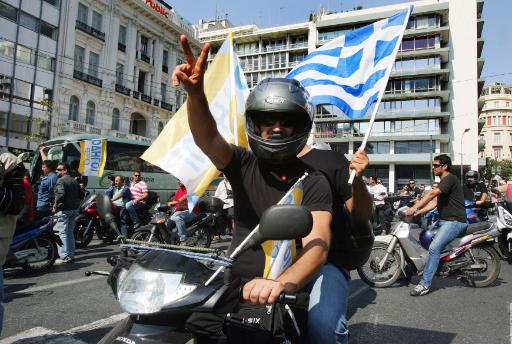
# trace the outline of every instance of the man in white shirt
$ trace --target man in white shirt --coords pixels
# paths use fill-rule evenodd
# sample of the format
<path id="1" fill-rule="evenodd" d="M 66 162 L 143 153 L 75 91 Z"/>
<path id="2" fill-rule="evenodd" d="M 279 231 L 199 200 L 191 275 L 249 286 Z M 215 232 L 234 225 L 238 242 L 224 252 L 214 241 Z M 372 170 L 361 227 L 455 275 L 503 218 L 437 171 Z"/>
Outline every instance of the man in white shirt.
<path id="1" fill-rule="evenodd" d="M 225 175 L 224 178 L 218 185 L 214 196 L 220 199 L 224 202 L 223 210 L 226 212 L 228 219 L 228 231 L 232 233 L 234 218 L 233 219 L 234 212 L 234 208 L 233 194 L 231 186 Z M 218 237 L 214 238 L 218 240 Z"/>
<path id="2" fill-rule="evenodd" d="M 382 184 L 378 184 L 376 177 L 370 176 L 368 180 L 369 182 L 367 187 L 369 192 L 372 196 L 374 200 L 376 216 L 378 223 L 381 225 L 382 231 L 387 233 L 389 229 L 389 225 L 386 219 L 386 213 L 387 207 L 385 201 L 387 197 L 387 191 L 386 187 Z"/>

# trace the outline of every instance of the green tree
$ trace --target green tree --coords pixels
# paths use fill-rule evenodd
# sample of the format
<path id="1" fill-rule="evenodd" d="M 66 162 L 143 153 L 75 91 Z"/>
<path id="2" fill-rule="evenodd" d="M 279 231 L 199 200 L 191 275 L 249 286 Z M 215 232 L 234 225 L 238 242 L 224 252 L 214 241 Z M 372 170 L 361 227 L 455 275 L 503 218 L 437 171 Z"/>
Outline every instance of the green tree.
<path id="1" fill-rule="evenodd" d="M 500 176 L 504 180 L 510 180 L 512 177 L 512 160 L 506 160 L 498 161 L 494 159 L 486 158 L 486 166 L 481 170 L 482 178 L 486 181 L 491 181 L 496 175 Z"/>

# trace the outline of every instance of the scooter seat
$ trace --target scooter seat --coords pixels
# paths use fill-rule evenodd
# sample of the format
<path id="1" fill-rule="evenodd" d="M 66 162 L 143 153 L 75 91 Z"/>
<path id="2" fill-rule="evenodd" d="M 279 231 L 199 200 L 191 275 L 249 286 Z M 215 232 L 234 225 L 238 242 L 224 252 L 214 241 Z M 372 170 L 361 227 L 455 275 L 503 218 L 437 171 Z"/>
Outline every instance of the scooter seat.
<path id="1" fill-rule="evenodd" d="M 16 229 L 14 235 L 15 236 L 19 235 L 25 232 L 27 232 L 38 227 L 40 227 L 48 223 L 49 219 L 47 218 L 41 218 L 43 219 L 39 219 L 32 222 L 24 223 L 17 223 Z"/>
<path id="2" fill-rule="evenodd" d="M 485 231 L 491 228 L 492 224 L 491 222 L 487 221 L 483 221 L 481 222 L 469 224 L 466 230 L 457 237 L 461 238 L 467 235 Z"/>

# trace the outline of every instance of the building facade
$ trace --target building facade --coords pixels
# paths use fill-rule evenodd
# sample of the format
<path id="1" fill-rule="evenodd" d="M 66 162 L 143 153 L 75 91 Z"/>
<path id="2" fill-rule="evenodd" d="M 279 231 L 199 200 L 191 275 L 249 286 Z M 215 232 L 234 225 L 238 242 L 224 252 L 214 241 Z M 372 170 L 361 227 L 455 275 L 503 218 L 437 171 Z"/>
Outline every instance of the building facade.
<path id="1" fill-rule="evenodd" d="M 480 115 L 480 119 L 483 123 L 483 128 L 480 134 L 481 139 L 486 146 L 480 153 L 482 158 L 489 158 L 497 160 L 512 159 L 512 85 L 499 83 L 487 85 L 483 88 L 480 100 L 483 105 Z"/>
<path id="2" fill-rule="evenodd" d="M 171 74 L 175 66 L 184 60 L 179 38 L 180 34 L 186 34 L 193 48 L 200 47 L 193 27 L 170 6 L 157 0 L 69 0 L 62 3 L 61 33 L 59 43 L 60 57 L 57 62 L 58 90 L 55 94 L 51 137 L 73 133 L 92 133 L 139 140 L 153 141 L 176 110 L 185 101 L 185 92 L 172 86 Z"/>
<path id="3" fill-rule="evenodd" d="M 48 105 L 55 92 L 56 84 L 56 61 L 58 53 L 58 44 L 61 0 L 0 0 L 0 77 L 0 147 L 7 147 L 17 153 L 23 150 L 30 150 L 35 148 L 35 138 L 47 138 L 49 126 Z"/>
<path id="4" fill-rule="evenodd" d="M 478 155 L 478 135 L 479 89 L 484 85 L 480 77 L 484 62 L 481 56 L 483 45 L 482 33 L 483 23 L 482 13 L 484 0 L 426 0 L 414 2 L 414 10 L 409 22 L 372 131 L 367 149 L 371 163 L 368 173 L 383 179 L 390 191 L 395 191 L 410 178 L 415 178 L 418 184 L 429 184 L 432 176 L 430 164 L 432 156 L 442 153 L 450 154 L 454 165 L 464 165 L 465 169 L 477 169 L 483 162 Z M 262 29 L 254 25 L 232 27 L 225 21 L 203 21 L 198 25 L 200 41 L 212 43 L 210 55 L 211 60 L 228 33 L 232 32 L 237 51 L 250 88 L 266 77 L 284 76 L 310 52 L 329 41 L 352 30 L 389 16 L 404 8 L 401 4 L 337 13 L 323 12 L 311 15 L 309 22 Z M 359 146 L 368 127 L 369 116 L 354 120 L 347 117 L 331 105 L 318 105 L 315 123 L 315 138 L 350 157 Z"/>

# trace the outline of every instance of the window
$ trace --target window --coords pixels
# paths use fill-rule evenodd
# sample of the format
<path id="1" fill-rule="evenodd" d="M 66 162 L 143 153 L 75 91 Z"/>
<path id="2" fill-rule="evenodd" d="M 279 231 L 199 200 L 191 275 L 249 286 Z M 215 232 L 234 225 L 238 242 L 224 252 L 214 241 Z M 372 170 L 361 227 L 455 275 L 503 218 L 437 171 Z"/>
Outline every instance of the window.
<path id="1" fill-rule="evenodd" d="M 119 32 L 118 43 L 120 43 L 126 45 L 126 27 L 122 25 L 120 25 L 119 28 Z"/>
<path id="2" fill-rule="evenodd" d="M 498 120 L 497 116 L 493 116 L 492 119 L 493 117 L 493 125 L 498 125 Z"/>
<path id="3" fill-rule="evenodd" d="M 93 11 L 92 14 L 92 24 L 91 26 L 95 29 L 101 32 L 102 30 L 102 15 L 99 13 L 95 11 Z"/>
<path id="4" fill-rule="evenodd" d="M 159 135 L 162 131 L 164 127 L 163 123 L 161 122 L 159 122 L 158 125 L 158 133 Z"/>
<path id="5" fill-rule="evenodd" d="M 78 121 L 79 109 L 79 101 L 78 97 L 74 96 L 71 96 L 70 100 L 69 109 L 69 114 L 68 119 L 74 121 Z"/>
<path id="6" fill-rule="evenodd" d="M 506 108 L 510 107 L 510 102 L 506 102 L 505 107 L 508 107 Z"/>
<path id="7" fill-rule="evenodd" d="M 43 35 L 50 38 L 54 40 L 56 40 L 58 31 L 56 27 L 43 21 L 41 21 L 40 30 L 41 35 Z"/>
<path id="8" fill-rule="evenodd" d="M 120 113 L 118 109 L 116 108 L 114 108 L 112 114 L 112 130 L 119 130 L 120 124 Z"/>
<path id="9" fill-rule="evenodd" d="M 0 99 L 8 99 L 11 93 L 11 90 L 13 86 L 13 79 L 12 77 L 0 74 Z"/>
<path id="10" fill-rule="evenodd" d="M 0 55 L 3 55 L 12 58 L 14 57 L 14 43 L 4 39 L 0 38 Z"/>
<path id="11" fill-rule="evenodd" d="M 77 21 L 78 21 L 82 23 L 87 24 L 88 12 L 88 7 L 84 5 L 81 3 L 79 3 L 78 13 L 77 17 Z"/>
<path id="12" fill-rule="evenodd" d="M 47 102 L 51 97 L 51 90 L 44 87 L 38 85 L 34 85 L 33 94 L 33 106 L 35 109 L 46 110 L 46 106 Z"/>
<path id="13" fill-rule="evenodd" d="M 46 54 L 40 52 L 36 55 L 38 55 L 37 66 L 40 68 L 50 71 L 54 71 L 55 69 L 55 58 L 52 57 Z"/>
<path id="14" fill-rule="evenodd" d="M 425 153 L 429 153 L 430 151 L 430 141 L 399 141 L 395 142 L 395 154 L 410 154 Z M 434 145 L 432 145 L 432 149 L 434 149 Z"/>
<path id="15" fill-rule="evenodd" d="M 93 52 L 90 52 L 89 59 L 89 65 L 88 74 L 97 78 L 99 76 L 98 75 L 99 55 Z"/>
<path id="16" fill-rule="evenodd" d="M 123 81 L 124 75 L 123 77 L 124 71 L 124 65 L 120 63 L 117 63 L 116 68 L 116 84 L 121 85 L 123 85 Z"/>
<path id="17" fill-rule="evenodd" d="M 161 83 L 161 100 L 165 102 L 166 102 L 167 96 L 166 98 L 167 92 L 167 85 L 165 83 Z"/>
<path id="18" fill-rule="evenodd" d="M 141 38 L 141 52 L 147 55 L 148 51 L 148 38 L 142 35 Z"/>
<path id="19" fill-rule="evenodd" d="M 17 14 L 17 9 L 13 7 L 2 2 L 0 2 L 0 16 L 10 20 L 13 21 L 17 22 L 18 12 Z"/>
<path id="20" fill-rule="evenodd" d="M 163 50 L 162 65 L 164 67 L 168 67 L 168 56 L 169 54 L 167 50 Z"/>
<path id="21" fill-rule="evenodd" d="M 11 133 L 21 134 L 25 135 L 29 134 L 28 127 L 29 122 L 29 118 L 25 115 L 16 114 L 11 112 L 9 127 Z M 7 127 L 7 123 L 8 113 L 6 112 L 0 112 L 0 132 L 5 130 Z"/>
<path id="22" fill-rule="evenodd" d="M 84 70 L 84 63 L 85 53 L 85 49 L 81 47 L 76 45 L 75 47 L 74 56 L 74 70 L 81 72 L 85 71 Z"/>
<path id="23" fill-rule="evenodd" d="M 501 133 L 494 133 L 493 138 L 493 143 L 496 144 L 500 144 L 501 142 Z"/>
<path id="24" fill-rule="evenodd" d="M 20 12 L 20 25 L 25 27 L 33 31 L 38 32 L 39 28 L 39 20 L 36 18 L 24 12 Z"/>
<path id="25" fill-rule="evenodd" d="M 495 159 L 499 159 L 501 156 L 501 148 L 497 147 L 493 149 L 494 153 L 494 157 Z"/>
<path id="26" fill-rule="evenodd" d="M 89 124 L 94 125 L 95 119 L 95 106 L 94 102 L 90 101 L 87 103 L 86 112 L 86 124 Z"/>
<path id="27" fill-rule="evenodd" d="M 17 55 L 17 61 L 28 64 L 30 64 L 34 65 L 35 59 L 35 55 L 31 49 L 27 47 L 21 45 L 17 45 L 17 52 L 16 57 Z"/>
<path id="28" fill-rule="evenodd" d="M 59 0 L 42 0 L 45 1 L 47 3 L 48 3 L 56 7 L 58 7 L 59 3 Z"/>
<path id="29" fill-rule="evenodd" d="M 32 93 L 32 84 L 21 80 L 15 79 L 14 79 L 13 102 L 22 105 L 26 106 L 30 106 L 30 102 Z"/>
<path id="30" fill-rule="evenodd" d="M 124 144 L 124 143 L 109 142 L 107 146 L 107 156 L 111 158 L 106 160 L 105 170 L 126 171 L 138 171 L 145 172 L 164 173 L 161 169 L 142 160 L 140 157 L 148 147 L 145 146 Z"/>

